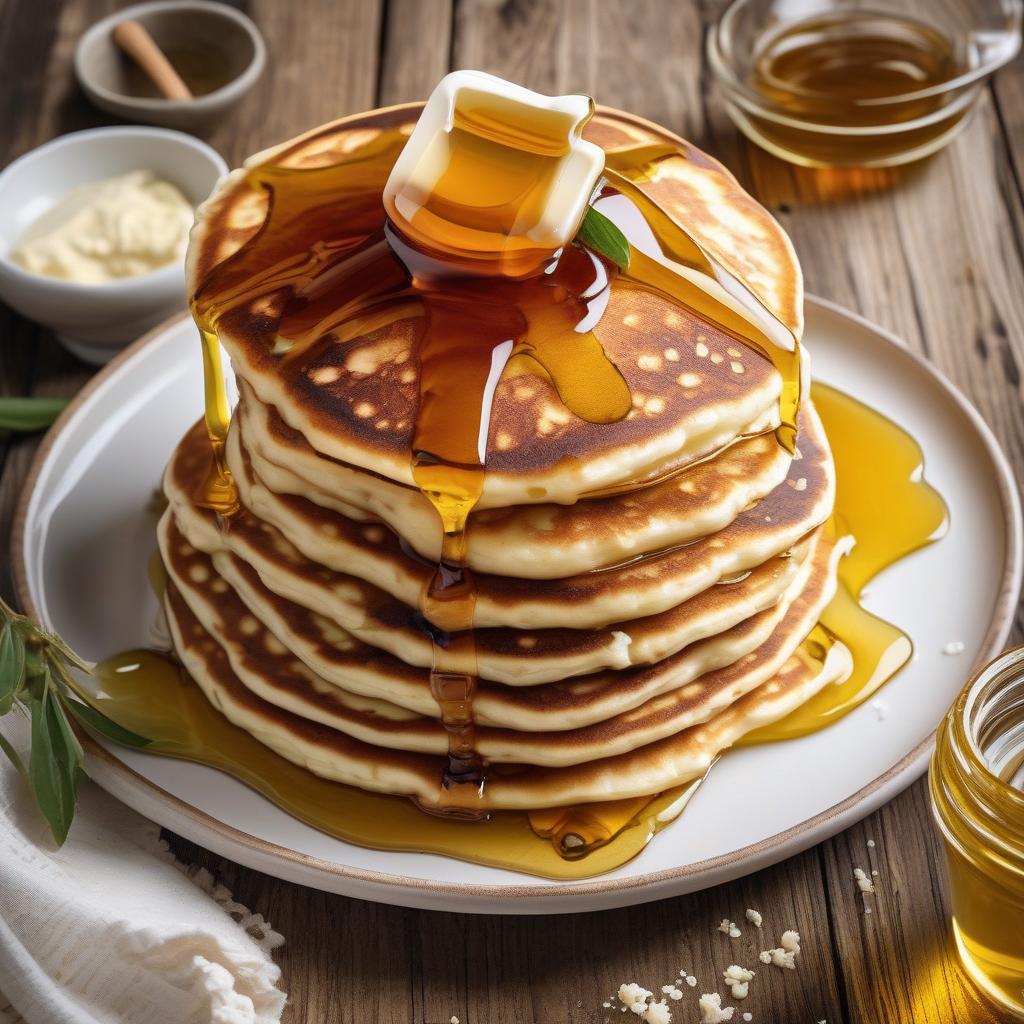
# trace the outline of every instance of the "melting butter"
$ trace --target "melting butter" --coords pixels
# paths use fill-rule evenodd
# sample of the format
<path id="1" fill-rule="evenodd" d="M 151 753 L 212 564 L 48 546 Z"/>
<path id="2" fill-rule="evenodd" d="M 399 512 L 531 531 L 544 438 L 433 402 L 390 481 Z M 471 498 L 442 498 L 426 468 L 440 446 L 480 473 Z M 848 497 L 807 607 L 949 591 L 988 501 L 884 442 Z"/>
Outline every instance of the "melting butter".
<path id="1" fill-rule="evenodd" d="M 576 235 L 604 165 L 604 151 L 581 136 L 594 111 L 593 99 L 584 95 L 546 96 L 479 71 L 457 71 L 446 76 L 433 91 L 408 141 L 394 165 L 383 192 L 384 206 L 394 226 L 416 246 L 443 259 L 455 257 L 460 273 L 483 273 L 517 277 L 535 273 Z"/>

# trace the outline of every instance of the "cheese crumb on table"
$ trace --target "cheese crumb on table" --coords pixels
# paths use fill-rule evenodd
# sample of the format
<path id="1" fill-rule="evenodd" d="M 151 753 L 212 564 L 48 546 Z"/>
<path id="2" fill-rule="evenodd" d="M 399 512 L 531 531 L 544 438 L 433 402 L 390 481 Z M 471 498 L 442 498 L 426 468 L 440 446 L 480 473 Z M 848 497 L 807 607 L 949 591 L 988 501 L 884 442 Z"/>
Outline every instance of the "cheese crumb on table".
<path id="1" fill-rule="evenodd" d="M 745 916 L 746 920 L 753 924 L 756 928 L 761 928 L 763 919 L 759 911 L 747 908 L 745 912 Z"/>
<path id="2" fill-rule="evenodd" d="M 749 1022 L 753 1019 L 753 1015 L 749 1012 L 744 1012 L 742 1018 L 745 1022 Z"/>
<path id="3" fill-rule="evenodd" d="M 867 875 L 863 869 L 858 867 L 854 869 L 854 877 L 859 890 L 863 893 L 871 894 L 875 893 L 875 886 L 870 876 Z"/>
<path id="4" fill-rule="evenodd" d="M 450 1024 L 459 1024 L 459 1019 L 458 1017 L 453 1015 L 450 1019 Z"/>
<path id="5" fill-rule="evenodd" d="M 643 1015 L 643 1020 L 650 1024 L 670 1024 L 672 1015 L 665 1000 L 655 1002 L 651 1002 Z"/>
<path id="6" fill-rule="evenodd" d="M 740 937 L 742 933 L 733 921 L 724 918 L 719 925 L 717 929 L 732 938 L 736 938 Z"/>
<path id="7" fill-rule="evenodd" d="M 647 1007 L 647 1000 L 654 994 L 635 983 L 623 983 L 618 990 L 617 996 L 625 1009 L 629 1009 L 638 1016 L 643 1015 Z"/>
<path id="8" fill-rule="evenodd" d="M 721 995 L 717 993 L 708 993 L 701 995 L 699 1001 L 699 1007 L 701 1015 L 701 1024 L 722 1024 L 731 1020 L 735 1012 L 735 1007 L 721 1007 Z"/>
<path id="9" fill-rule="evenodd" d="M 661 989 L 662 993 L 666 995 L 673 1000 L 678 1000 L 682 998 L 683 992 L 674 984 L 663 985 Z"/>
<path id="10" fill-rule="evenodd" d="M 739 1000 L 746 998 L 749 991 L 749 983 L 755 976 L 755 972 L 749 970 L 738 965 L 731 965 L 722 973 L 725 984 L 730 988 L 733 998 Z"/>
<path id="11" fill-rule="evenodd" d="M 693 975 L 688 975 L 685 979 L 686 984 L 691 987 L 695 987 L 697 983 L 697 979 Z"/>
<path id="12" fill-rule="evenodd" d="M 758 955 L 761 963 L 770 964 L 786 969 L 795 970 L 796 966 L 795 958 L 800 952 L 800 935 L 794 930 L 788 930 L 781 935 L 779 948 L 763 951 Z"/>

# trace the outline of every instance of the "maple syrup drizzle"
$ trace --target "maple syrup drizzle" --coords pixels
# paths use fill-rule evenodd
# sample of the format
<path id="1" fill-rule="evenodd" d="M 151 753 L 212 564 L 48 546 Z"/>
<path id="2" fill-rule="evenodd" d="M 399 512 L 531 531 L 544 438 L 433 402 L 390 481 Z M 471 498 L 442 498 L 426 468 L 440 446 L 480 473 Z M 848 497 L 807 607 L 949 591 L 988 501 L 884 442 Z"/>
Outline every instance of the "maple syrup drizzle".
<path id="1" fill-rule="evenodd" d="M 629 265 L 620 283 L 641 287 L 683 308 L 767 358 L 777 369 L 782 381 L 776 437 L 790 454 L 794 449 L 802 384 L 800 343 L 795 333 L 774 315 L 755 290 L 704 247 L 636 183 L 655 180 L 663 161 L 682 158 L 678 149 L 664 144 L 653 144 L 615 150 L 606 155 L 604 197 L 619 194 L 631 202 L 654 235 L 663 259 L 659 260 L 638 247 L 631 238 Z M 718 286 L 723 294 L 716 296 L 714 286 Z M 696 280 L 684 273 L 693 270 Z"/>
<path id="2" fill-rule="evenodd" d="M 465 559 L 467 518 L 482 494 L 490 399 L 505 362 L 514 354 L 533 361 L 547 373 L 567 408 L 586 419 L 609 423 L 628 414 L 632 397 L 619 371 L 608 361 L 594 332 L 577 330 L 609 288 L 615 270 L 579 246 L 541 255 L 531 278 L 478 277 L 447 251 L 443 258 L 415 246 L 385 216 L 379 193 L 405 135 L 384 131 L 339 164 L 307 171 L 258 166 L 249 172 L 249 184 L 268 193 L 268 216 L 257 235 L 214 271 L 198 290 L 192 304 L 205 341 L 225 315 L 283 292 L 283 306 L 265 341 L 279 360 L 280 372 L 298 373 L 343 331 L 355 337 L 385 322 L 389 315 L 418 315 L 424 322 L 416 348 L 420 367 L 420 392 L 412 445 L 414 481 L 437 509 L 443 530 L 442 558 L 421 598 L 420 610 L 433 648 L 431 683 L 449 738 L 449 758 L 443 781 L 443 809 L 464 816 L 474 816 L 486 771 L 475 751 L 472 703 L 477 674 L 472 627 L 476 588 Z M 235 493 L 221 456 L 227 424 L 216 403 L 207 420 L 215 457 L 208 492 Z M 454 159 L 446 174 L 457 177 L 460 169 Z"/>
<path id="3" fill-rule="evenodd" d="M 228 518 L 236 513 L 240 507 L 236 488 L 226 463 L 225 448 L 231 415 L 221 362 L 220 343 L 216 334 L 199 326 L 204 382 L 204 416 L 211 447 L 212 463 L 196 498 L 200 505 L 217 513 L 218 517 Z"/>
<path id="4" fill-rule="evenodd" d="M 910 638 L 897 627 L 866 611 L 860 603 L 865 588 L 883 569 L 941 536 L 948 525 L 948 511 L 942 497 L 923 479 L 924 457 L 916 440 L 881 414 L 867 412 L 857 400 L 837 389 L 816 383 L 812 389 L 812 399 L 825 427 L 837 468 L 837 492 L 834 518 L 836 531 L 854 535 L 857 544 L 840 564 L 838 589 L 810 639 L 826 649 L 838 636 L 852 652 L 854 671 L 845 682 L 828 688 L 782 720 L 749 734 L 743 742 L 749 744 L 797 737 L 824 727 L 863 703 L 912 658 L 913 648 Z"/>
<path id="5" fill-rule="evenodd" d="M 791 450 L 799 390 L 799 354 L 795 340 L 738 278 L 717 263 L 632 182 L 610 170 L 617 192 L 627 196 L 645 223 L 656 229 L 667 258 L 695 273 L 688 278 L 631 245 L 629 268 L 622 274 L 615 265 L 575 243 L 557 252 L 519 247 L 510 231 L 518 211 L 499 199 L 513 194 L 519 202 L 536 202 L 556 149 L 527 148 L 493 181 L 482 183 L 471 159 L 461 161 L 458 144 L 435 189 L 441 207 L 424 206 L 399 226 L 386 217 L 379 195 L 406 135 L 385 129 L 330 166 L 298 170 L 271 164 L 251 168 L 248 185 L 267 196 L 268 211 L 259 232 L 199 286 L 191 304 L 203 338 L 208 427 L 214 459 L 202 502 L 227 519 L 238 507 L 237 496 L 222 456 L 228 421 L 215 331 L 223 318 L 258 301 L 282 305 L 267 327 L 265 341 L 283 373 L 299 373 L 328 345 L 365 334 L 391 320 L 418 314 L 424 323 L 416 346 L 420 367 L 419 398 L 412 445 L 414 482 L 435 506 L 443 529 L 442 558 L 421 598 L 419 611 L 432 644 L 432 690 L 450 741 L 442 789 L 442 810 L 463 816 L 475 816 L 487 770 L 474 750 L 473 697 L 478 677 L 472 628 L 476 586 L 466 563 L 468 518 L 483 492 L 490 399 L 505 363 L 514 356 L 545 373 L 569 411 L 590 422 L 609 423 L 628 415 L 632 399 L 624 378 L 605 355 L 599 339 L 600 315 L 613 282 L 645 288 L 696 314 L 775 361 L 784 381 L 778 437 Z M 496 198 L 474 209 L 473 245 L 490 232 L 501 273 L 481 275 L 480 259 L 469 256 L 464 218 L 453 214 L 454 196 L 489 187 Z M 496 137 L 505 129 L 476 111 L 472 127 Z M 746 317 L 711 291 L 720 285 L 747 308 Z M 453 132 L 468 133 L 457 117 Z"/>

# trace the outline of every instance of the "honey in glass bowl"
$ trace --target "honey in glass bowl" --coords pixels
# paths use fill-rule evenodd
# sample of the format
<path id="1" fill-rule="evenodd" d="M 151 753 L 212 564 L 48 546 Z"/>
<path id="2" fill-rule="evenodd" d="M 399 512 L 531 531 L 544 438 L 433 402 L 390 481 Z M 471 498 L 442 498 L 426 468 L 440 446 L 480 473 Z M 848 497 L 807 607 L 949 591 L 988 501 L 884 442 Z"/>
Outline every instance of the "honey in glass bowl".
<path id="1" fill-rule="evenodd" d="M 1021 0 L 891 0 L 885 4 L 847 0 L 734 0 L 708 36 L 709 59 L 730 117 L 751 140 L 786 160 L 809 166 L 892 166 L 921 158 L 947 143 L 966 123 L 988 75 L 1020 50 Z"/>

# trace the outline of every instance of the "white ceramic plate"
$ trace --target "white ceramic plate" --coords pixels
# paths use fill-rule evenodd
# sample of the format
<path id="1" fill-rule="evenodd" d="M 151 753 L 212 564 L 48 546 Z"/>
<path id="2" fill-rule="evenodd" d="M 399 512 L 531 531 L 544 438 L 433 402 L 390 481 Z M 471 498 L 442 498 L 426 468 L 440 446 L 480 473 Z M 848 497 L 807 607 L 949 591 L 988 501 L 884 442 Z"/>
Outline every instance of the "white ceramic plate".
<path id="1" fill-rule="evenodd" d="M 566 912 L 600 909 L 652 900 L 717 884 L 795 854 L 847 826 L 891 798 L 924 771 L 936 725 L 975 665 L 991 657 L 1005 642 L 1021 581 L 1021 517 L 1012 474 L 987 427 L 969 405 L 926 364 L 876 327 L 819 299 L 808 301 L 806 339 L 817 378 L 840 387 L 895 419 L 918 439 L 925 451 L 927 476 L 951 507 L 951 526 L 943 539 L 895 566 L 871 585 L 867 606 L 906 629 L 916 644 L 916 659 L 882 691 L 886 716 L 866 704 L 825 731 L 789 742 L 732 751 L 721 759 L 680 820 L 666 829 L 633 861 L 598 879 L 564 884 L 436 856 L 364 849 L 329 837 L 289 817 L 255 792 L 215 770 L 125 749 L 91 744 L 89 772 L 111 793 L 164 826 L 236 861 L 283 878 L 346 895 L 411 906 L 497 913 Z M 201 414 L 201 370 L 195 330 L 181 318 L 152 333 L 98 375 L 49 434 L 37 458 L 16 523 L 14 561 L 20 598 L 45 626 L 55 629 L 88 658 L 143 644 L 156 609 L 144 570 L 155 543 L 146 506 L 171 450 L 188 425 Z M 951 640 L 965 645 L 959 657 L 942 653 Z"/>

